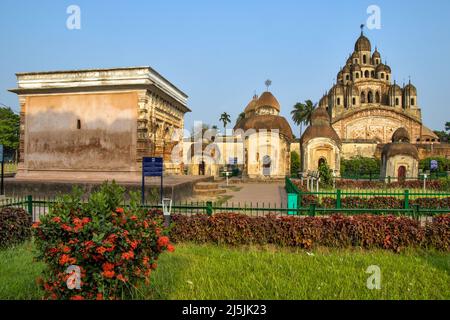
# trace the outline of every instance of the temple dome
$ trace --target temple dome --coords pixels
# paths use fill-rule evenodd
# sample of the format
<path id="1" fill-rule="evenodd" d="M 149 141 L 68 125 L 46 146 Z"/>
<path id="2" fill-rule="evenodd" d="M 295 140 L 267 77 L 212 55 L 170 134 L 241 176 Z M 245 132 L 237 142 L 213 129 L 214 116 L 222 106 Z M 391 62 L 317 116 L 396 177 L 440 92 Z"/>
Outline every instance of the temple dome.
<path id="1" fill-rule="evenodd" d="M 280 105 L 278 101 L 271 92 L 266 91 L 261 95 L 257 101 L 257 103 L 256 108 L 265 107 L 271 107 L 277 110 L 278 111 L 280 111 Z"/>
<path id="2" fill-rule="evenodd" d="M 284 117 L 273 115 L 255 115 L 248 118 L 243 119 L 236 124 L 234 130 L 242 129 L 244 132 L 250 129 L 259 130 L 279 130 L 279 133 L 284 136 L 289 140 L 293 140 L 293 135 L 292 130 L 288 122 Z"/>
<path id="3" fill-rule="evenodd" d="M 410 137 L 408 132 L 405 128 L 401 127 L 395 131 L 392 137 L 392 142 L 395 143 L 409 143 L 410 141 Z"/>
<path id="4" fill-rule="evenodd" d="M 417 90 L 415 86 L 411 84 L 409 84 L 405 86 L 404 91 L 405 93 L 409 93 L 414 96 L 415 95 L 417 95 Z"/>
<path id="5" fill-rule="evenodd" d="M 255 94 L 251 101 L 248 104 L 244 111 L 246 113 L 248 113 L 254 111 L 256 109 L 258 98 L 259 97 Z"/>
<path id="6" fill-rule="evenodd" d="M 358 39 L 355 44 L 355 51 L 359 52 L 362 51 L 367 51 L 371 52 L 371 44 L 368 38 L 361 34 L 361 35 Z"/>

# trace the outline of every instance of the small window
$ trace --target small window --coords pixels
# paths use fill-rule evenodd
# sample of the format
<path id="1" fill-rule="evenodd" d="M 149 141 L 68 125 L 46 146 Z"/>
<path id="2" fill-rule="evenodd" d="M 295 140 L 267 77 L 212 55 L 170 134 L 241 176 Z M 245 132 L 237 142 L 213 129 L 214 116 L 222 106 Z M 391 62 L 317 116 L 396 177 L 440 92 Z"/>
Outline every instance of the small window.
<path id="1" fill-rule="evenodd" d="M 381 79 L 384 79 L 384 73 L 381 73 Z"/>
<path id="2" fill-rule="evenodd" d="M 340 98 L 337 98 L 337 105 L 340 105 Z"/>
<path id="3" fill-rule="evenodd" d="M 399 98 L 396 98 L 395 101 L 395 105 L 398 106 L 399 106 Z"/>
<path id="4" fill-rule="evenodd" d="M 367 60 L 366 55 L 363 55 L 363 63 L 366 64 L 367 62 Z"/>
<path id="5" fill-rule="evenodd" d="M 352 104 L 355 105 L 356 105 L 356 100 L 354 97 L 352 100 Z"/>
<path id="6" fill-rule="evenodd" d="M 389 75 L 386 75 L 386 80 L 389 80 Z"/>
<path id="7" fill-rule="evenodd" d="M 346 80 L 349 80 L 350 79 L 349 76 L 350 75 L 346 75 Z"/>
<path id="8" fill-rule="evenodd" d="M 379 60 L 380 59 L 376 59 L 376 64 L 379 64 L 380 63 Z"/>
<path id="9" fill-rule="evenodd" d="M 411 98 L 411 105 L 414 106 L 415 104 L 415 99 L 413 98 Z"/>
<path id="10" fill-rule="evenodd" d="M 367 69 L 365 72 L 365 78 L 369 78 L 369 72 Z"/>
<path id="11" fill-rule="evenodd" d="M 419 143 L 420 142 L 420 138 L 419 138 L 415 141 Z"/>
<path id="12" fill-rule="evenodd" d="M 356 79 L 359 79 L 359 73 L 358 72 L 354 75 L 356 75 Z"/>
<path id="13" fill-rule="evenodd" d="M 375 72 L 373 71 L 371 71 L 371 77 L 374 78 L 375 78 Z"/>
<path id="14" fill-rule="evenodd" d="M 79 118 L 77 121 L 77 129 L 81 129 L 81 121 Z"/>

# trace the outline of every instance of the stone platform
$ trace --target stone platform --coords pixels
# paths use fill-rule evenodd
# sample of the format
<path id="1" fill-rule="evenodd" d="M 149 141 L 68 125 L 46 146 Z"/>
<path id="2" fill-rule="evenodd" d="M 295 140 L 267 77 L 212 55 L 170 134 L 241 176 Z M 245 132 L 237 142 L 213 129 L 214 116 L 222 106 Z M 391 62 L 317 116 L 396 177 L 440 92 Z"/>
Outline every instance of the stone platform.
<path id="1" fill-rule="evenodd" d="M 87 194 L 98 189 L 104 180 L 97 178 L 90 177 L 89 179 L 84 178 L 62 179 L 53 178 L 51 179 L 40 179 L 36 177 L 28 178 L 9 178 L 5 179 L 5 195 L 10 197 L 17 196 L 24 196 L 31 195 L 35 197 L 53 197 L 59 194 L 70 193 L 73 187 L 77 186 L 84 190 Z M 194 187 L 196 183 L 213 181 L 213 177 L 197 176 L 165 176 L 163 190 L 164 197 L 172 198 L 173 201 L 179 201 L 191 197 L 194 193 Z M 125 188 L 127 192 L 132 191 L 141 191 L 141 179 L 134 177 L 128 181 L 123 179 L 115 182 Z M 160 182 L 160 178 L 146 177 L 146 198 L 151 193 L 159 195 Z"/>

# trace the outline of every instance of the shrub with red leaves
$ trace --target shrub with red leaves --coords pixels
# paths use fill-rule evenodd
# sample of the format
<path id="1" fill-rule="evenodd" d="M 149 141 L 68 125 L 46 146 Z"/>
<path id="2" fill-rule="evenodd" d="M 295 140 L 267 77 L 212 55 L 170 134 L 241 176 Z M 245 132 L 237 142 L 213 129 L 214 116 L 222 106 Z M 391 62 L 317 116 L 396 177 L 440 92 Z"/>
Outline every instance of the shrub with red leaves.
<path id="1" fill-rule="evenodd" d="M 449 228 L 450 224 L 450 214 L 434 218 L 432 222 L 422 225 L 419 221 L 406 217 L 364 215 L 354 216 L 335 215 L 327 217 L 281 217 L 274 215 L 270 215 L 263 217 L 255 217 L 237 214 L 218 214 L 210 217 L 205 215 L 197 215 L 191 216 L 177 215 L 173 216 L 174 225 L 171 231 L 171 239 L 176 242 L 188 242 L 205 243 L 210 242 L 219 244 L 236 245 L 256 244 L 260 245 L 269 244 L 306 248 L 310 248 L 313 246 L 344 247 L 381 248 L 397 252 L 406 247 L 425 247 L 448 251 L 450 242 Z"/>

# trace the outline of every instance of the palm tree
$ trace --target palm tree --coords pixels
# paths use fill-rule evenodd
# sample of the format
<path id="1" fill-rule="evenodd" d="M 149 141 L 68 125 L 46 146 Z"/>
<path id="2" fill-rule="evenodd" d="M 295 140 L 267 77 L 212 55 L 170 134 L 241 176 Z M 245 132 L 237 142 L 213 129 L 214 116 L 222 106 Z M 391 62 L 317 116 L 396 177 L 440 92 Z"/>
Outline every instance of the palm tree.
<path id="1" fill-rule="evenodd" d="M 306 100 L 305 103 L 295 103 L 294 108 L 291 112 L 292 119 L 294 123 L 300 126 L 300 138 L 302 135 L 302 128 L 303 124 L 308 125 L 311 123 L 311 116 L 316 106 L 311 100 Z"/>
<path id="2" fill-rule="evenodd" d="M 219 121 L 221 121 L 223 123 L 224 127 L 224 134 L 226 137 L 226 128 L 227 124 L 231 122 L 231 119 L 229 114 L 225 112 L 223 113 L 222 113 L 220 118 Z"/>

